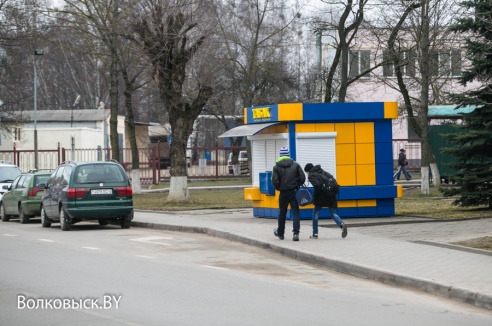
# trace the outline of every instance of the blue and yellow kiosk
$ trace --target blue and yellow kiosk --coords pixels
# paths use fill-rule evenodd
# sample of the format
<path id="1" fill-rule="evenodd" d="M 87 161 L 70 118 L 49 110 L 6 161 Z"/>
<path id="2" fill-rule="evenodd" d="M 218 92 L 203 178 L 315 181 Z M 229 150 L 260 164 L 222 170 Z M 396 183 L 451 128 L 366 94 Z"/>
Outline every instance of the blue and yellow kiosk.
<path id="1" fill-rule="evenodd" d="M 319 164 L 322 168 L 335 176 L 341 187 L 338 197 L 338 213 L 342 218 L 359 217 L 386 217 L 395 215 L 394 199 L 402 196 L 402 188 L 393 184 L 392 119 L 398 118 L 398 104 L 394 102 L 365 102 L 361 103 L 290 103 L 244 108 L 244 125 L 230 130 L 219 137 L 229 137 L 246 136 L 251 143 L 252 187 L 244 189 L 244 199 L 253 201 L 253 213 L 255 217 L 278 218 L 278 194 L 271 183 L 271 173 L 281 147 L 288 147 L 292 158 L 303 167 L 308 163 Z M 301 207 L 301 219 L 311 219 L 313 205 Z M 329 211 L 324 208 L 320 213 L 320 218 L 329 218 Z M 291 219 L 292 215 L 289 208 L 287 217 Z"/>

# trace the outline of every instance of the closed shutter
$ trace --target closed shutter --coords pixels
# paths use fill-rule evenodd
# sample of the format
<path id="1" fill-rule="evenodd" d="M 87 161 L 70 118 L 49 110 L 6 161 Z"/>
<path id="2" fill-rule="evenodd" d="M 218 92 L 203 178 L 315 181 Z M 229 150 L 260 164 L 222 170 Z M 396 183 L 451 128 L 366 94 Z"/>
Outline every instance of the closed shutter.
<path id="1" fill-rule="evenodd" d="M 336 179 L 336 160 L 335 141 L 336 133 L 301 133 L 297 135 L 297 157 L 296 161 L 300 164 L 303 170 L 306 163 L 311 163 L 314 165 L 321 165 L 322 169 L 332 174 Z M 306 178 L 306 185 L 308 182 Z"/>
<path id="2" fill-rule="evenodd" d="M 260 186 L 259 175 L 260 172 L 265 172 L 266 161 L 265 150 L 265 140 L 255 140 L 251 142 L 252 154 L 253 159 L 252 166 L 252 182 L 253 186 Z"/>
<path id="3" fill-rule="evenodd" d="M 259 187 L 260 184 L 259 179 L 259 174 L 268 171 L 272 171 L 278 157 L 279 151 L 281 147 L 286 147 L 288 143 L 288 135 L 285 133 L 279 134 L 258 135 L 247 137 L 251 141 L 252 153 L 252 184 Z"/>

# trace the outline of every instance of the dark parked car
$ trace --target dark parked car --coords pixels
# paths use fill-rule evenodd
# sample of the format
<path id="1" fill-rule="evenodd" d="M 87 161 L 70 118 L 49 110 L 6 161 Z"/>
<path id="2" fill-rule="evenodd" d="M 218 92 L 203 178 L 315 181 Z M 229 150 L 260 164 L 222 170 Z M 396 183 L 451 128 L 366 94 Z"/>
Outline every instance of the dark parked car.
<path id="1" fill-rule="evenodd" d="M 127 174 L 121 165 L 116 161 L 77 162 L 69 161 L 63 163 L 51 174 L 44 191 L 41 206 L 41 222 L 43 227 L 50 227 L 52 222 L 60 222 L 61 229 L 65 231 L 70 230 L 72 224 L 86 220 L 98 220 L 100 225 L 105 225 L 112 221 L 116 221 L 124 228 L 129 228 L 133 215 L 133 206 L 132 189 Z"/>
<path id="2" fill-rule="evenodd" d="M 3 196 L 0 203 L 0 216 L 3 221 L 8 221 L 12 217 L 18 217 L 21 223 L 27 223 L 31 217 L 40 215 L 41 199 L 47 181 L 51 173 L 49 172 L 43 172 L 31 171 L 27 173 L 23 173 L 16 178 Z"/>

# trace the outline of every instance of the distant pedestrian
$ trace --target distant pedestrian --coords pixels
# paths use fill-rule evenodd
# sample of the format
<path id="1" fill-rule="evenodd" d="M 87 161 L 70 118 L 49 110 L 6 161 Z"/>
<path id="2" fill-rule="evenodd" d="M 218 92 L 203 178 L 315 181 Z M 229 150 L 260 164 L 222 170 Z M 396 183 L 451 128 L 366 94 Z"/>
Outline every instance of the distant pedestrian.
<path id="1" fill-rule="evenodd" d="M 313 185 L 314 191 L 314 208 L 312 218 L 312 222 L 313 232 L 310 238 L 318 239 L 318 224 L 319 214 L 323 206 L 324 207 L 328 207 L 331 217 L 342 230 L 342 238 L 347 237 L 347 226 L 341 219 L 337 213 L 337 201 L 335 193 L 327 193 L 322 188 L 322 179 L 327 180 L 330 178 L 335 178 L 329 173 L 322 169 L 320 165 L 314 166 L 311 162 L 305 165 L 304 171 L 308 173 L 308 180 Z"/>
<path id="2" fill-rule="evenodd" d="M 274 230 L 274 235 L 283 241 L 284 235 L 287 210 L 290 203 L 293 216 L 293 241 L 299 241 L 300 223 L 300 217 L 299 206 L 295 196 L 296 192 L 300 185 L 304 184 L 305 180 L 305 175 L 299 164 L 290 158 L 290 153 L 288 148 L 282 147 L 279 152 L 280 156 L 277 160 L 272 172 L 272 183 L 275 189 L 280 192 L 279 197 L 279 205 L 278 228 Z"/>
<path id="3" fill-rule="evenodd" d="M 398 169 L 393 176 L 394 181 L 395 180 L 400 180 L 400 176 L 403 171 L 403 173 L 407 181 L 411 180 L 412 176 L 410 174 L 407 170 L 406 167 L 408 164 L 407 157 L 406 159 L 405 149 L 400 149 L 400 155 L 399 153 L 398 163 L 399 167 Z"/>

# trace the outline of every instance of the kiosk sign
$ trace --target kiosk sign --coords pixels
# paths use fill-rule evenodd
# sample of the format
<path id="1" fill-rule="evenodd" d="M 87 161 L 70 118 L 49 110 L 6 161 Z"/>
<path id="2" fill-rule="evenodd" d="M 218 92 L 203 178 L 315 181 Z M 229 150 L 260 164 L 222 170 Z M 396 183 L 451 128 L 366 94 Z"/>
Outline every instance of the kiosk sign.
<path id="1" fill-rule="evenodd" d="M 258 108 L 252 109 L 252 113 L 254 121 L 255 120 L 265 121 L 269 121 L 271 120 L 270 107 L 264 107 L 262 108 Z"/>

